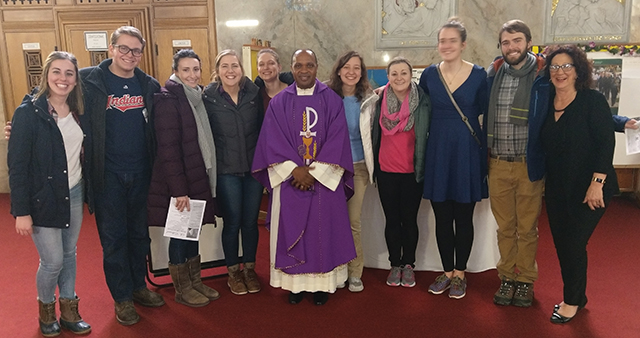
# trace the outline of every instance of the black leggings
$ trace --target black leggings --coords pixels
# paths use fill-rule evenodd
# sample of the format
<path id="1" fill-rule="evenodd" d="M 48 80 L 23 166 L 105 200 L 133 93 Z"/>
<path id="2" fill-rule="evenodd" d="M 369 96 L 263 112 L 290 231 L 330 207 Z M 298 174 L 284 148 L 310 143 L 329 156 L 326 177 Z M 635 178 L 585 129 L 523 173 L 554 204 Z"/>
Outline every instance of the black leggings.
<path id="1" fill-rule="evenodd" d="M 448 200 L 443 202 L 431 202 L 436 220 L 436 238 L 443 267 L 445 272 L 449 272 L 455 270 L 462 271 L 466 270 L 473 242 L 474 233 L 473 220 L 473 213 L 476 202 L 466 203 L 459 203 L 452 200 Z M 455 222 L 455 232 L 454 229 L 454 220 Z M 454 252 L 455 254 L 455 264 L 454 261 Z"/>
<path id="2" fill-rule="evenodd" d="M 417 222 L 417 216 L 421 200 L 423 183 L 416 182 L 414 174 L 380 172 L 377 176 L 378 190 L 386 220 L 385 233 L 385 238 L 389 253 L 389 259 L 392 267 L 399 267 L 408 264 L 415 268 L 415 256 L 419 234 Z"/>

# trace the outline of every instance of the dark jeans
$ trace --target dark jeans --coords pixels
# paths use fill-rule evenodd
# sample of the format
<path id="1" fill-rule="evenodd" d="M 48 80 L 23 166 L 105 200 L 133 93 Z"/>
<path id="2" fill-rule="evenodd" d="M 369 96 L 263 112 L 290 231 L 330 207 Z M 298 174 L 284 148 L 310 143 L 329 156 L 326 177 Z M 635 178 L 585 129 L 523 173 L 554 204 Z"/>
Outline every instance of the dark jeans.
<path id="1" fill-rule="evenodd" d="M 146 257 L 150 250 L 150 241 L 147 220 L 147 198 L 150 181 L 149 172 L 135 173 L 113 173 L 105 170 L 105 182 L 103 191 L 95 193 L 95 216 L 103 251 L 103 265 L 106 281 L 112 296 L 116 302 L 120 302 L 132 300 L 132 292 L 146 287 L 145 277 L 147 272 Z"/>
<path id="2" fill-rule="evenodd" d="M 247 172 L 243 175 L 223 174 L 217 176 L 217 199 L 218 205 L 222 214 L 223 222 L 222 241 L 226 264 L 228 266 L 232 266 L 240 263 L 238 251 L 240 235 L 242 240 L 243 263 L 250 263 L 255 262 L 259 235 L 257 224 L 263 189 L 262 185 Z"/>
<path id="3" fill-rule="evenodd" d="M 436 221 L 436 239 L 444 271 L 449 272 L 454 270 L 465 271 L 472 247 L 474 235 L 473 218 L 473 213 L 476 202 L 466 203 L 459 203 L 452 200 L 448 200 L 443 202 L 431 202 Z M 455 265 L 454 262 L 454 252 L 455 254 Z M 454 220 L 455 222 L 455 232 L 454 229 Z"/>
<path id="4" fill-rule="evenodd" d="M 420 206 L 423 189 L 423 184 L 416 182 L 414 173 L 409 174 L 380 172 L 377 176 L 378 188 L 380 198 L 386 220 L 385 233 L 385 238 L 389 253 L 389 259 L 392 267 L 397 267 L 409 264 L 415 267 L 415 254 L 417 246 L 418 238 L 417 214 Z"/>
<path id="5" fill-rule="evenodd" d="M 168 252 L 169 256 L 169 262 L 174 265 L 184 264 L 187 260 L 196 256 L 199 254 L 199 241 L 184 240 L 175 238 L 171 238 L 169 244 Z"/>

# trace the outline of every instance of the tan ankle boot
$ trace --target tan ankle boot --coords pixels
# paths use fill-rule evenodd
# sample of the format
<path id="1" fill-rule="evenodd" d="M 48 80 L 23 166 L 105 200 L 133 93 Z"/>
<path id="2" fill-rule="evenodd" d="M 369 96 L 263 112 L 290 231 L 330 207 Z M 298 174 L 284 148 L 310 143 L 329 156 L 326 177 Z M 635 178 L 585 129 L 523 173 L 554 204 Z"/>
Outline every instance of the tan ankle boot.
<path id="1" fill-rule="evenodd" d="M 176 302 L 192 307 L 199 307 L 207 305 L 209 303 L 209 299 L 197 291 L 192 287 L 187 263 L 176 265 L 169 263 L 169 270 L 176 291 L 175 298 Z"/>
<path id="2" fill-rule="evenodd" d="M 189 273 L 191 282 L 193 289 L 194 289 L 206 297 L 210 300 L 217 300 L 220 296 L 219 292 L 214 289 L 204 285 L 201 279 L 201 257 L 202 256 L 198 255 L 186 261 L 189 268 Z"/>
<path id="3" fill-rule="evenodd" d="M 60 319 L 60 326 L 71 331 L 76 334 L 85 334 L 91 332 L 91 326 L 83 320 L 79 314 L 78 308 L 79 298 L 76 297 L 75 299 L 70 299 L 60 298 L 59 302 L 61 314 Z"/>
<path id="4" fill-rule="evenodd" d="M 39 309 L 39 323 L 41 334 L 46 337 L 51 337 L 58 336 L 61 331 L 59 324 L 56 317 L 55 306 L 55 300 L 51 303 L 44 303 L 38 299 Z"/>
<path id="5" fill-rule="evenodd" d="M 247 289 L 249 293 L 258 293 L 261 289 L 260 283 L 257 275 L 255 271 L 255 261 L 250 263 L 244 263 L 243 275 L 245 284 Z"/>
<path id="6" fill-rule="evenodd" d="M 238 295 L 242 295 L 247 294 L 247 288 L 243 280 L 242 270 L 240 272 L 240 265 L 236 264 L 228 267 L 228 271 L 229 275 L 228 284 L 232 293 Z"/>

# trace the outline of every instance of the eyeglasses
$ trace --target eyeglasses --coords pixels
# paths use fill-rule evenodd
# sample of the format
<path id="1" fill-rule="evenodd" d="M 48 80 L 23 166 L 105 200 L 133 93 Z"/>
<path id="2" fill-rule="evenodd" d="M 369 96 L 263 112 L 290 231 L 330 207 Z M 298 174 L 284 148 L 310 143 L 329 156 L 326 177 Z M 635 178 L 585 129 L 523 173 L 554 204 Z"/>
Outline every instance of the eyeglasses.
<path id="1" fill-rule="evenodd" d="M 556 72 L 560 70 L 561 69 L 564 71 L 562 72 L 567 72 L 571 70 L 575 67 L 574 64 L 570 63 L 565 63 L 567 64 L 559 65 L 550 65 L 549 68 L 550 72 Z"/>
<path id="2" fill-rule="evenodd" d="M 132 49 L 125 45 L 118 45 L 114 44 L 113 46 L 118 49 L 119 52 L 123 54 L 126 54 L 130 52 L 134 57 L 138 57 L 142 55 L 143 51 L 142 49 L 134 48 Z"/>

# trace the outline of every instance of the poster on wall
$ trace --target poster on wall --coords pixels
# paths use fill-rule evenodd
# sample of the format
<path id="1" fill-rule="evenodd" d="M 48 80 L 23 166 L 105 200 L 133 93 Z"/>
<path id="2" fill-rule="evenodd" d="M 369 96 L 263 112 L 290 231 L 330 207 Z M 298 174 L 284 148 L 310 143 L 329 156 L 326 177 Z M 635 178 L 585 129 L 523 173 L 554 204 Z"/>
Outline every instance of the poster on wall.
<path id="1" fill-rule="evenodd" d="M 444 24 L 446 20 L 456 13 L 457 0 L 376 0 L 375 37 L 375 43 L 376 49 L 394 49 L 436 47 L 437 43 L 437 29 Z"/>
<path id="2" fill-rule="evenodd" d="M 593 67 L 592 74 L 593 80 L 592 87 L 604 95 L 611 108 L 612 115 L 618 115 L 620 92 L 622 81 L 622 59 L 593 59 Z"/>
<path id="3" fill-rule="evenodd" d="M 609 52 L 588 52 L 586 56 L 594 62 L 594 69 L 601 72 L 606 71 L 616 75 L 620 74 L 620 86 L 610 87 L 608 99 L 611 104 L 612 98 L 612 91 L 618 90 L 613 107 L 618 115 L 634 118 L 638 118 L 640 112 L 637 106 L 638 88 L 640 88 L 640 57 L 614 55 Z M 616 144 L 613 162 L 614 165 L 636 165 L 640 164 L 640 154 L 634 153 L 634 149 L 628 149 L 629 141 L 624 133 L 616 133 Z M 597 81 L 594 81 L 596 88 L 606 96 L 606 89 L 599 90 Z"/>

